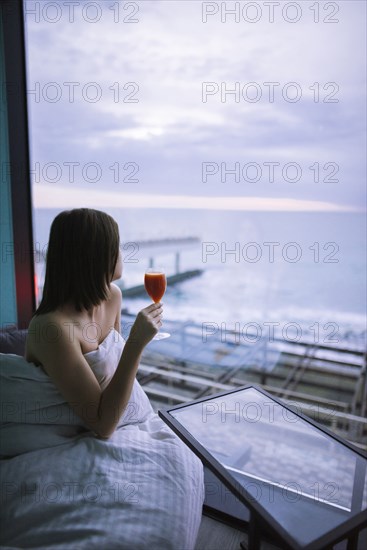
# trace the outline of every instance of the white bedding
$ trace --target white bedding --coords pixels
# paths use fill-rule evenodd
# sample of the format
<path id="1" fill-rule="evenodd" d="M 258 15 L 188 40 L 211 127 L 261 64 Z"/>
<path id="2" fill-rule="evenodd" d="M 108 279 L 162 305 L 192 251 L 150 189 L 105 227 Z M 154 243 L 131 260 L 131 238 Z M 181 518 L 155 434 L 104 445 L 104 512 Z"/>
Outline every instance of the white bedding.
<path id="1" fill-rule="evenodd" d="M 132 396 L 135 411 L 141 411 L 129 418 L 125 415 L 118 428 L 109 440 L 98 439 L 75 420 L 68 425 L 60 412 L 57 423 L 44 423 L 44 415 L 38 415 L 43 422 L 33 422 L 38 416 L 27 415 L 35 404 L 41 383 L 47 385 L 47 376 L 39 368 L 19 357 L 0 354 L 0 373 L 3 384 L 1 388 L 3 403 L 0 435 L 3 455 L 10 456 L 16 447 L 16 456 L 1 459 L 1 505 L 0 548 L 66 549 L 70 550 L 87 549 L 109 550 L 118 549 L 188 550 L 194 548 L 200 523 L 204 496 L 203 469 L 200 461 L 163 422 L 153 411 L 145 393 L 136 380 Z M 55 427 L 55 438 L 47 447 L 47 437 L 37 437 L 46 424 L 46 431 Z M 23 414 L 18 406 L 20 387 L 23 386 Z M 37 406 L 44 411 L 50 404 L 40 402 Z M 28 434 L 25 448 L 21 449 L 24 433 Z M 69 405 L 57 403 L 64 412 Z M 48 390 L 52 393 L 55 389 L 50 386 Z M 46 389 L 41 396 L 47 395 Z"/>

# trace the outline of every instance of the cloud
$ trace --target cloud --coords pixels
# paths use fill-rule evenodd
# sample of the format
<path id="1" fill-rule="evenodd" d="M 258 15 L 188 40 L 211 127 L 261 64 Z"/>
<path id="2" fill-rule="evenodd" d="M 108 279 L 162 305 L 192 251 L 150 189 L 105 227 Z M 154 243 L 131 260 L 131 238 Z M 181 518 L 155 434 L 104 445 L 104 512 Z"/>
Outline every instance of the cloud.
<path id="1" fill-rule="evenodd" d="M 37 82 L 41 87 L 40 102 L 30 95 L 32 149 L 34 161 L 43 162 L 95 161 L 107 167 L 115 162 L 137 162 L 141 169 L 143 192 L 160 195 L 197 195 L 253 195 L 267 197 L 275 194 L 283 202 L 285 194 L 293 200 L 359 205 L 365 186 L 365 168 L 363 152 L 365 125 L 365 3 L 348 1 L 348 9 L 339 10 L 337 24 L 315 23 L 310 2 L 303 2 L 303 16 L 297 24 L 286 23 L 277 7 L 275 23 L 268 23 L 266 9 L 262 2 L 262 19 L 255 25 L 242 20 L 238 23 L 229 17 L 224 25 L 219 15 L 202 24 L 202 2 L 140 2 L 136 25 L 122 22 L 131 11 L 121 9 L 118 24 L 113 19 L 117 3 L 97 1 L 103 11 L 100 20 L 93 24 L 82 18 L 83 3 L 77 6 L 73 23 L 65 16 L 66 4 L 59 0 L 58 4 L 64 8 L 63 18 L 53 24 L 41 19 L 38 24 L 27 16 L 29 75 L 29 88 L 33 89 Z M 215 162 L 303 162 L 307 164 L 335 162 L 340 165 L 340 183 L 335 186 L 300 185 L 286 188 L 258 184 L 255 190 L 238 186 L 212 185 L 204 190 L 201 186 L 201 162 L 209 160 Z M 297 82 L 302 89 L 300 102 L 293 103 L 284 99 L 284 87 L 290 82 Z M 243 88 L 249 82 L 256 82 L 261 91 L 260 100 L 254 103 L 243 98 Z M 56 82 L 63 92 L 59 102 L 46 101 L 43 93 L 49 82 Z M 219 92 L 202 102 L 202 82 L 217 82 Z M 93 82 L 100 88 L 101 96 L 96 103 L 88 99 L 88 86 Z M 221 95 L 222 82 L 228 91 L 239 83 L 241 94 L 238 102 L 230 95 Z M 123 89 L 128 82 L 136 83 L 138 103 L 127 102 L 132 88 Z M 100 183 L 104 190 L 116 190 L 118 186 L 109 178 Z M 67 82 L 75 82 L 75 101 L 69 102 Z M 276 82 L 274 102 L 269 101 L 269 89 L 265 82 Z M 339 103 L 324 103 L 334 90 Z"/>
<path id="2" fill-rule="evenodd" d="M 33 187 L 33 201 L 36 208 L 73 208 L 78 207 L 101 208 L 134 208 L 195 209 L 241 211 L 272 211 L 325 212 L 357 212 L 361 209 L 320 201 L 300 200 L 289 198 L 255 197 L 231 197 L 225 196 L 209 197 L 205 196 L 141 194 L 108 192 L 75 187 L 66 193 L 63 186 L 52 186 L 38 185 Z"/>

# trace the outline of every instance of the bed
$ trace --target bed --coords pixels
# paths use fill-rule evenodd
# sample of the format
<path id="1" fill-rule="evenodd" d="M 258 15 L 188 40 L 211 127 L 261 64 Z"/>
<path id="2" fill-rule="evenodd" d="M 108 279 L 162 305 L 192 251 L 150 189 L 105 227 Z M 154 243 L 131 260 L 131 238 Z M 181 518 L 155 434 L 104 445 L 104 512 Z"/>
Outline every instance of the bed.
<path id="1" fill-rule="evenodd" d="M 201 520 L 204 497 L 203 467 L 200 461 L 153 411 L 143 415 L 135 415 L 128 411 L 110 439 L 104 440 L 89 432 L 59 393 L 43 370 L 23 358 L 26 331 L 13 330 L 2 331 L 0 344 L 1 418 L 0 430 L 1 504 L 0 549 L 26 548 L 63 550 L 106 549 L 130 549 L 189 550 L 194 548 Z"/>

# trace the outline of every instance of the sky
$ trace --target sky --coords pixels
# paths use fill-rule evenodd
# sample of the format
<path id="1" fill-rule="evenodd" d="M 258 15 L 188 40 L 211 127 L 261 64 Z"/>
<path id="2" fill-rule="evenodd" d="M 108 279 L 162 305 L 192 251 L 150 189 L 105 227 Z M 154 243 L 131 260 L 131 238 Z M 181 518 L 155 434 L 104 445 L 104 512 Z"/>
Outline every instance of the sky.
<path id="1" fill-rule="evenodd" d="M 362 1 L 316 2 L 219 2 L 148 0 L 136 2 L 82 1 L 72 3 L 25 0 L 27 41 L 28 84 L 34 204 L 36 208 L 82 206 L 180 207 L 237 210 L 358 211 L 366 209 L 366 104 L 366 4 Z M 235 14 L 226 13 L 226 9 L 238 9 Z"/>

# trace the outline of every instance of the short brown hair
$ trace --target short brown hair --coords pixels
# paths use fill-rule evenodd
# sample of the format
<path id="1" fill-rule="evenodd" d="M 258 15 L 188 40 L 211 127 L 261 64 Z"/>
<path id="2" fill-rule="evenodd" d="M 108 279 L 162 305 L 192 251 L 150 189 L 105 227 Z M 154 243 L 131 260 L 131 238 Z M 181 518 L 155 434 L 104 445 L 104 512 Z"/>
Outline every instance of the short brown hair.
<path id="1" fill-rule="evenodd" d="M 56 216 L 51 226 L 47 255 L 45 280 L 42 300 L 37 310 L 36 315 L 53 311 L 67 303 L 73 304 L 77 311 L 87 310 L 107 299 L 109 285 L 112 279 L 119 253 L 119 229 L 115 220 L 104 212 L 92 209 L 81 208 L 62 212 Z"/>

